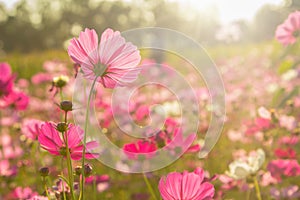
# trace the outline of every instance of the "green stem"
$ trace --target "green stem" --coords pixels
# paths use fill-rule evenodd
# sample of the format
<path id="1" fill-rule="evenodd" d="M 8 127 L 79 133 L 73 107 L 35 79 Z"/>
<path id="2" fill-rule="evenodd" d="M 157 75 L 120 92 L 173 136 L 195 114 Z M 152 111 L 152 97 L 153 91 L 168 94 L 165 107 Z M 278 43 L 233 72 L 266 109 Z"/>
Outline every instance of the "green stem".
<path id="1" fill-rule="evenodd" d="M 94 197 L 98 196 L 97 195 L 96 182 L 96 178 L 94 178 L 93 183 L 93 189 Z"/>
<path id="2" fill-rule="evenodd" d="M 63 93 L 62 88 L 59 89 L 60 97 L 61 101 L 63 101 L 64 97 L 63 98 Z"/>
<path id="3" fill-rule="evenodd" d="M 254 184 L 257 198 L 258 200 L 262 200 L 260 189 L 259 184 L 257 180 L 257 177 L 255 176 L 254 175 L 253 180 Z"/>
<path id="4" fill-rule="evenodd" d="M 65 188 L 64 184 L 64 180 L 62 178 L 62 187 L 63 195 L 63 199 L 66 200 Z M 62 156 L 61 165 L 61 176 L 64 177 L 64 173 L 63 172 L 64 168 L 63 163 L 63 158 Z"/>
<path id="5" fill-rule="evenodd" d="M 51 199 L 49 195 L 46 183 L 46 179 L 47 178 L 43 177 L 43 183 L 46 194 L 46 195 L 48 199 L 49 200 Z"/>
<path id="6" fill-rule="evenodd" d="M 157 198 L 151 185 L 145 173 L 143 173 L 143 177 L 145 182 L 147 186 L 149 191 L 151 194 L 153 198 L 153 199 L 157 200 Z"/>
<path id="7" fill-rule="evenodd" d="M 250 190 L 249 188 L 247 192 L 247 196 L 246 200 L 250 200 L 251 192 L 252 188 Z"/>
<path id="8" fill-rule="evenodd" d="M 95 79 L 94 79 L 90 89 L 88 98 L 87 103 L 86 111 L 85 124 L 84 129 L 83 146 L 82 159 L 82 163 L 81 184 L 81 188 L 80 193 L 79 200 L 84 199 L 84 183 L 85 179 L 84 172 L 85 159 L 86 147 L 86 138 L 88 126 L 89 117 L 90 103 L 93 92 L 98 76 L 96 76 Z"/>
<path id="9" fill-rule="evenodd" d="M 69 181 L 69 185 L 72 199 L 75 200 L 74 191 L 74 179 L 73 175 L 72 162 L 69 149 L 68 144 L 68 137 L 67 130 L 65 133 L 64 131 L 65 139 L 66 137 L 65 141 L 67 152 L 66 150 L 67 162 L 68 175 Z M 65 123 L 67 123 L 67 112 L 65 112 Z"/>

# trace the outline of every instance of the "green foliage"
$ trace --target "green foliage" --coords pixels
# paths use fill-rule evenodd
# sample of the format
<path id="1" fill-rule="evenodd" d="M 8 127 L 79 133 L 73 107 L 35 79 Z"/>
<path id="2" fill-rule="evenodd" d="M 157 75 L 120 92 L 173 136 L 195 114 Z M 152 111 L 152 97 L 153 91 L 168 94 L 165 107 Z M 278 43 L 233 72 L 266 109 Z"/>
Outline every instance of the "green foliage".
<path id="1" fill-rule="evenodd" d="M 293 67 L 293 62 L 290 60 L 286 60 L 282 61 L 278 68 L 278 72 L 279 74 L 283 74 L 289 70 Z"/>

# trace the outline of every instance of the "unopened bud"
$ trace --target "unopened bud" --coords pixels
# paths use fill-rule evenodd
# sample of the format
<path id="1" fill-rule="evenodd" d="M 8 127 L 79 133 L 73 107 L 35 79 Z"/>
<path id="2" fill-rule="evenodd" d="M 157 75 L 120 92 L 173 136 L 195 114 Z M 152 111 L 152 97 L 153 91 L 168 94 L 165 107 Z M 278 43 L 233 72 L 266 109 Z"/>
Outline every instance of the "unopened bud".
<path id="1" fill-rule="evenodd" d="M 68 128 L 68 125 L 66 123 L 62 122 L 61 122 L 57 124 L 56 129 L 60 132 L 66 132 Z"/>
<path id="2" fill-rule="evenodd" d="M 42 177 L 45 177 L 49 175 L 49 168 L 47 167 L 43 167 L 39 169 L 39 172 Z"/>
<path id="3" fill-rule="evenodd" d="M 87 177 L 91 175 L 92 174 L 92 170 L 93 170 L 91 165 L 89 164 L 85 164 L 84 169 L 84 173 L 85 177 Z"/>
<path id="4" fill-rule="evenodd" d="M 70 101 L 62 101 L 60 104 L 60 108 L 65 111 L 68 112 L 68 111 L 72 111 L 72 102 Z"/>
<path id="5" fill-rule="evenodd" d="M 82 171 L 82 167 L 80 166 L 76 166 L 75 169 L 75 174 L 78 176 L 80 176 Z"/>
<path id="6" fill-rule="evenodd" d="M 69 79 L 67 76 L 61 75 L 62 76 L 54 77 L 53 80 L 53 85 L 56 87 L 62 88 L 63 87 L 68 83 Z"/>

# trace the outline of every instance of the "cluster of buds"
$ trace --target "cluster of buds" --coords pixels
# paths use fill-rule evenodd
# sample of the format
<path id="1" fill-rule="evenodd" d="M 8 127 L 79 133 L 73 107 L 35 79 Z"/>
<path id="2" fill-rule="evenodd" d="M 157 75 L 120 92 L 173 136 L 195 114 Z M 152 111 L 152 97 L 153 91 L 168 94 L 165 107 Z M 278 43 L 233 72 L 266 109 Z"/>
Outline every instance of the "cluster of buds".
<path id="1" fill-rule="evenodd" d="M 85 164 L 84 169 L 84 176 L 86 177 L 90 177 L 88 176 L 92 175 L 93 169 L 91 165 L 89 164 Z M 75 173 L 78 177 L 79 176 L 82 174 L 82 166 L 76 166 L 75 169 Z"/>

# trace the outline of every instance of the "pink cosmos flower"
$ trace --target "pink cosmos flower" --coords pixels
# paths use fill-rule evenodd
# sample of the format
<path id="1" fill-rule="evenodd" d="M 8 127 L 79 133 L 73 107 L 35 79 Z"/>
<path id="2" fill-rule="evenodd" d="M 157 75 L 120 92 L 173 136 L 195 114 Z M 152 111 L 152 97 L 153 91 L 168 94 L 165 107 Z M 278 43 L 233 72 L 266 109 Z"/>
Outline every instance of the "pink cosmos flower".
<path id="1" fill-rule="evenodd" d="M 37 193 L 32 191 L 32 189 L 28 187 L 22 188 L 23 187 L 18 187 L 14 189 L 10 195 L 9 199 L 22 199 L 20 200 L 30 199 L 36 195 L 37 195 Z"/>
<path id="2" fill-rule="evenodd" d="M 7 177 L 16 175 L 17 171 L 17 168 L 15 167 L 10 166 L 10 164 L 8 160 L 6 159 L 4 160 L 0 160 L 0 176 L 5 176 Z"/>
<path id="3" fill-rule="evenodd" d="M 284 45 L 293 44 L 296 42 L 298 36 L 300 36 L 300 11 L 296 11 L 296 12 L 291 13 L 286 20 L 282 24 L 277 27 L 276 31 L 275 36 L 278 41 Z"/>
<path id="4" fill-rule="evenodd" d="M 257 132 L 265 130 L 271 127 L 272 125 L 272 124 L 270 119 L 262 118 L 263 117 L 259 117 L 255 119 L 253 124 L 249 124 L 245 134 L 247 135 L 251 135 L 256 133 Z"/>
<path id="5" fill-rule="evenodd" d="M 123 148 L 124 153 L 131 159 L 135 159 L 143 157 L 150 158 L 154 155 L 156 150 L 157 150 L 157 146 L 152 142 L 139 140 L 137 143 L 133 143 L 125 144 Z"/>
<path id="6" fill-rule="evenodd" d="M 17 91 L 13 91 L 11 92 L 1 100 L 0 98 L 0 108 L 3 107 L 7 107 L 9 106 L 19 111 L 25 110 L 27 107 L 29 103 L 29 98 L 25 93 Z"/>
<path id="7" fill-rule="evenodd" d="M 55 125 L 52 123 L 47 122 L 42 125 L 42 126 L 40 130 L 40 133 L 38 137 L 38 141 L 40 142 L 41 147 L 48 151 L 52 154 L 55 155 L 59 155 L 66 156 L 66 145 L 64 141 L 66 139 L 66 134 L 67 136 L 69 149 L 71 157 L 74 160 L 78 160 L 82 158 L 83 145 L 81 144 L 84 134 L 83 130 L 78 126 L 77 126 L 70 124 L 66 133 L 64 134 L 65 136 L 64 140 L 62 138 L 59 132 L 55 129 Z M 98 147 L 98 143 L 95 141 L 91 141 L 93 142 L 87 142 L 86 145 L 86 159 L 93 159 L 97 157 L 99 155 L 96 153 L 90 153 L 90 151 Z"/>
<path id="8" fill-rule="evenodd" d="M 135 117 L 137 121 L 141 121 L 142 120 L 148 116 L 149 116 L 150 112 L 149 106 L 143 105 L 142 105 L 138 107 L 135 114 Z"/>
<path id="9" fill-rule="evenodd" d="M 265 186 L 263 187 L 273 184 L 277 184 L 278 182 L 278 180 L 273 177 L 270 172 L 265 172 L 267 173 L 264 173 L 261 177 L 260 185 Z"/>
<path id="10" fill-rule="evenodd" d="M 27 119 L 23 122 L 21 130 L 23 134 L 28 138 L 33 139 L 31 140 L 35 140 L 37 139 L 40 132 L 40 129 L 43 123 L 42 121 L 34 119 Z"/>
<path id="11" fill-rule="evenodd" d="M 291 146 L 296 145 L 299 141 L 299 137 L 297 136 L 284 136 L 280 138 L 279 137 L 278 144 L 283 145 Z"/>
<path id="12" fill-rule="evenodd" d="M 215 192 L 214 187 L 211 183 L 204 181 L 204 172 L 201 168 L 197 168 L 195 171 L 190 173 L 186 171 L 182 173 L 174 172 L 168 174 L 167 177 L 162 177 L 159 182 L 159 186 L 158 187 L 161 195 L 164 200 L 209 200 L 213 198 Z"/>
<path id="13" fill-rule="evenodd" d="M 270 171 L 271 175 L 279 181 L 281 181 L 282 174 L 283 175 L 290 177 L 295 176 L 299 176 L 300 174 L 300 166 L 297 160 L 291 159 L 284 160 L 282 159 L 278 159 L 272 161 L 268 164 L 267 169 Z"/>
<path id="14" fill-rule="evenodd" d="M 297 124 L 297 119 L 296 121 L 295 117 L 291 116 L 283 115 L 279 117 L 279 122 L 280 126 L 286 128 L 286 129 L 291 131 L 292 130 L 296 128 Z"/>
<path id="15" fill-rule="evenodd" d="M 96 176 L 91 176 L 86 178 L 85 181 L 88 184 L 93 184 L 95 180 L 95 182 L 97 187 L 97 191 L 100 192 L 102 192 L 108 189 L 110 185 L 109 180 L 110 182 L 110 177 L 107 175 L 94 175 Z"/>
<path id="16" fill-rule="evenodd" d="M 277 157 L 280 158 L 289 158 L 291 159 L 296 158 L 296 151 L 291 148 L 276 148 L 274 152 Z"/>
<path id="17" fill-rule="evenodd" d="M 185 152 L 188 153 L 194 153 L 200 151 L 200 145 L 198 144 L 193 145 L 189 146 L 189 145 L 193 143 L 197 136 L 195 133 L 193 133 L 189 134 L 184 140 L 182 129 L 178 128 L 176 128 L 174 132 L 173 140 L 171 139 L 169 139 L 166 141 L 167 145 L 166 147 L 173 150 L 182 152 L 182 150 L 186 149 Z"/>
<path id="18" fill-rule="evenodd" d="M 53 80 L 53 76 L 51 75 L 48 74 L 50 73 L 46 73 L 40 72 L 42 73 L 38 73 L 33 76 L 32 75 L 31 82 L 36 85 L 47 82 L 51 82 Z"/>
<path id="19" fill-rule="evenodd" d="M 226 175 L 222 175 L 224 174 L 220 175 L 219 174 L 218 178 L 221 182 L 222 184 L 221 188 L 224 190 L 230 190 L 236 187 L 237 187 L 238 183 L 239 181 L 240 183 L 240 180 L 236 180 Z"/>
<path id="20" fill-rule="evenodd" d="M 80 33 L 79 39 L 74 38 L 72 39 L 68 48 L 68 53 L 73 61 L 81 65 L 81 68 L 85 77 L 93 81 L 97 75 L 98 77 L 97 81 L 103 84 L 104 87 L 110 88 L 114 88 L 116 85 L 123 86 L 127 83 L 133 82 L 137 77 L 142 67 L 137 67 L 140 61 L 140 55 L 137 47 L 128 42 L 121 36 L 120 32 L 116 31 L 115 32 L 111 29 L 106 29 L 101 36 L 100 44 L 98 44 L 98 37 L 95 30 L 85 29 L 85 31 Z"/>
<path id="21" fill-rule="evenodd" d="M 0 63 L 0 96 L 9 94 L 12 91 L 13 87 L 14 76 L 12 74 L 11 69 L 9 65 L 10 64 L 4 63 Z"/>

